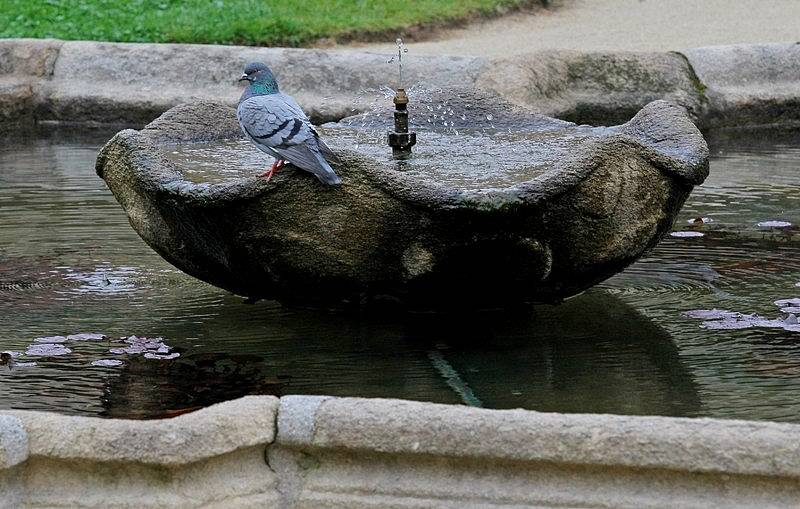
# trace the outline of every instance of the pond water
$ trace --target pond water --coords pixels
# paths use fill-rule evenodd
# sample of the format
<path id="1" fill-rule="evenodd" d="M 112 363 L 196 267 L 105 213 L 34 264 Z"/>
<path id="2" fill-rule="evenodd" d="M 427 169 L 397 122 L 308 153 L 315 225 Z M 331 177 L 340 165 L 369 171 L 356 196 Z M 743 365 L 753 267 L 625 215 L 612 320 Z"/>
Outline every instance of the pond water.
<path id="1" fill-rule="evenodd" d="M 800 331 L 791 320 L 792 299 L 800 297 L 800 132 L 713 132 L 709 137 L 713 155 L 711 177 L 691 196 L 675 224 L 675 231 L 694 233 L 668 237 L 644 259 L 605 283 L 558 306 L 537 306 L 513 313 L 427 314 L 387 317 L 287 308 L 266 300 L 252 304 L 183 274 L 152 252 L 131 229 L 124 213 L 93 169 L 97 150 L 113 131 L 49 129 L 6 137 L 0 147 L 0 351 L 14 352 L 0 360 L 0 408 L 43 409 L 75 414 L 141 418 L 165 416 L 247 394 L 321 394 L 403 398 L 501 408 L 525 408 L 547 411 L 649 414 L 800 421 Z"/>

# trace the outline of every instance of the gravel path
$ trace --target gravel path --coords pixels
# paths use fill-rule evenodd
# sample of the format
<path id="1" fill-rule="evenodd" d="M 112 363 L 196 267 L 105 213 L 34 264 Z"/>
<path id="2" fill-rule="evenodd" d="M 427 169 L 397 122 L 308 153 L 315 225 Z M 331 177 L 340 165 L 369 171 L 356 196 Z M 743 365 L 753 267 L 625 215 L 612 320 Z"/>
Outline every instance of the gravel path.
<path id="1" fill-rule="evenodd" d="M 714 45 L 740 43 L 789 42 L 800 41 L 800 0 L 555 0 L 551 8 L 528 14 L 518 14 L 475 24 L 463 29 L 445 30 L 437 40 L 407 45 L 410 51 L 417 54 L 439 54 L 497 56 L 548 49 L 662 51 Z M 351 47 L 390 53 L 396 48 L 391 44 L 358 44 Z"/>

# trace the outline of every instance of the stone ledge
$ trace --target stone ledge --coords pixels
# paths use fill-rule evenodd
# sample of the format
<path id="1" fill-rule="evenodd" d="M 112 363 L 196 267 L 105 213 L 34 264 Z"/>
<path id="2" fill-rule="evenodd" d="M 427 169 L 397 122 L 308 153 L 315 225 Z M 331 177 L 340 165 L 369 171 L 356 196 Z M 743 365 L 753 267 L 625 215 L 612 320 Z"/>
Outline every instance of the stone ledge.
<path id="1" fill-rule="evenodd" d="M 7 130 L 10 126 L 3 124 L 17 122 L 21 119 L 32 115 L 34 108 L 34 94 L 30 80 L 23 77 L 18 77 L 12 76 L 8 77 L 0 75 L 0 132 Z"/>
<path id="2" fill-rule="evenodd" d="M 663 99 L 686 108 L 695 121 L 703 119 L 703 97 L 695 85 L 685 59 L 674 53 L 640 52 L 585 52 L 562 50 L 551 50 L 540 53 L 493 60 L 480 79 L 482 84 L 519 105 L 534 109 L 547 115 L 574 122 L 607 125 L 625 122 L 644 106 L 654 100 Z"/>
<path id="3" fill-rule="evenodd" d="M 37 117 L 58 120 L 73 120 L 77 118 L 99 120 L 147 122 L 176 104 L 201 100 L 213 100 L 235 105 L 241 92 L 241 85 L 237 80 L 245 62 L 256 60 L 269 61 L 283 89 L 292 93 L 316 120 L 338 119 L 369 106 L 372 96 L 366 98 L 361 92 L 365 89 L 376 90 L 386 83 L 389 69 L 384 55 L 349 51 L 328 51 L 299 49 L 177 44 L 125 44 L 76 41 L 63 43 L 50 80 L 44 83 L 41 95 L 45 98 Z M 427 57 L 407 71 L 408 81 L 415 82 L 433 78 L 440 86 L 458 84 L 480 59 L 461 57 Z"/>
<path id="4" fill-rule="evenodd" d="M 234 104 L 241 91 L 236 79 L 245 61 L 260 59 L 271 63 L 284 90 L 295 96 L 315 121 L 330 121 L 370 108 L 380 86 L 394 85 L 394 70 L 387 65 L 387 55 L 346 50 L 293 49 L 203 45 L 109 43 L 21 39 L 0 40 L 0 80 L 12 76 L 23 81 L 32 89 L 34 109 L 15 106 L 14 89 L 0 88 L 0 120 L 38 120 L 145 123 L 176 104 L 200 100 L 213 100 Z M 647 103 L 660 98 L 683 105 L 701 128 L 737 125 L 800 124 L 800 44 L 765 44 L 710 47 L 663 53 L 548 51 L 492 60 L 479 57 L 417 56 L 405 67 L 406 83 L 425 83 L 427 88 L 472 86 L 497 92 L 511 101 L 548 115 L 581 123 L 624 122 Z"/>
<path id="5" fill-rule="evenodd" d="M 800 492 L 800 425 L 779 423 L 605 415 L 540 413 L 522 410 L 490 410 L 398 400 L 300 396 L 274 397 L 250 396 L 172 419 L 157 421 L 131 421 L 65 416 L 42 412 L 14 411 L 0 413 L 0 441 L 10 433 L 30 437 L 30 453 L 0 464 L 0 488 L 13 495 L 15 507 L 289 507 L 293 508 L 554 507 L 794 507 Z"/>
<path id="6" fill-rule="evenodd" d="M 54 66 L 64 41 L 52 39 L 0 39 L 0 75 L 13 75 L 43 78 L 52 75 Z"/>
<path id="7" fill-rule="evenodd" d="M 660 508 L 794 507 L 800 493 L 797 441 L 800 431 L 797 425 L 754 422 L 603 415 L 572 415 L 514 410 L 490 410 L 396 400 L 292 396 L 281 400 L 280 414 L 278 436 L 268 455 L 271 467 L 277 474 L 285 508 L 468 508 L 579 507 Z"/>
<path id="8" fill-rule="evenodd" d="M 272 442 L 275 435 L 275 422 L 278 404 L 277 398 L 250 396 L 218 404 L 199 411 L 169 419 L 144 421 L 60 415 L 56 413 L 31 411 L 7 411 L 3 417 L 21 422 L 28 435 L 30 456 L 66 460 L 78 460 L 94 462 L 128 462 L 169 466 L 186 464 L 232 452 L 238 449 Z"/>
<path id="9" fill-rule="evenodd" d="M 705 88 L 704 93 L 708 100 L 707 122 L 721 126 L 737 126 L 743 124 L 795 123 L 800 121 L 800 43 L 788 44 L 736 45 L 695 48 L 684 52 L 696 75 Z"/>
<path id="10" fill-rule="evenodd" d="M 27 460 L 29 451 L 28 442 L 28 438 L 21 420 L 12 415 L 0 415 L 0 469 L 9 468 L 14 466 Z"/>
<path id="11" fill-rule="evenodd" d="M 305 412 L 294 411 L 293 416 L 305 419 L 303 423 L 293 422 L 290 430 L 279 426 L 278 445 L 399 454 L 420 454 L 449 457 L 534 462 L 551 462 L 576 465 L 597 465 L 632 468 L 654 468 L 696 472 L 800 477 L 800 426 L 792 424 L 725 420 L 605 415 L 544 413 L 521 410 L 492 410 L 385 399 L 333 398 L 324 401 L 296 396 L 289 403 L 281 402 L 281 410 L 305 408 Z M 296 429 L 310 430 L 301 434 Z"/>

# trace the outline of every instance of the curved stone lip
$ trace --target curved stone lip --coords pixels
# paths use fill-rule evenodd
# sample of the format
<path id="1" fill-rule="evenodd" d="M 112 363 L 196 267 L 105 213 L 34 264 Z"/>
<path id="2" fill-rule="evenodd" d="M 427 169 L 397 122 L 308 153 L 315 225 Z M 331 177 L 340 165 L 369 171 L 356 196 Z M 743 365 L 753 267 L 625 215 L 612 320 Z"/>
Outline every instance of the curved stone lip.
<path id="1" fill-rule="evenodd" d="M 370 169 L 367 174 L 377 185 L 400 197 L 422 205 L 445 207 L 461 207 L 479 210 L 496 210 L 517 205 L 536 206 L 563 193 L 586 179 L 596 167 L 590 161 L 604 145 L 632 146 L 653 165 L 689 186 L 701 184 L 708 175 L 708 147 L 683 107 L 659 100 L 646 105 L 635 117 L 625 124 L 608 128 L 592 128 L 597 136 L 586 141 L 580 154 L 570 154 L 532 180 L 501 188 L 463 190 L 431 180 L 420 181 L 419 177 L 406 175 L 380 162 L 351 151 L 334 147 L 344 163 L 355 162 Z M 160 127 L 162 119 L 188 113 L 194 108 L 210 106 L 223 109 L 228 108 L 223 103 L 206 103 L 179 105 L 138 131 L 129 129 L 116 134 L 99 153 L 96 168 L 101 179 L 107 148 L 119 142 L 143 156 L 134 170 L 143 185 L 158 187 L 198 206 L 219 201 L 253 198 L 269 192 L 282 184 L 273 180 L 268 182 L 259 177 L 243 177 L 220 183 L 199 183 L 188 181 L 174 163 L 153 152 L 169 145 L 241 138 L 238 129 L 211 129 L 207 133 L 187 123 L 184 131 L 173 129 L 165 133 Z M 572 129 L 580 126 L 544 117 L 545 121 L 551 121 L 553 131 Z M 537 115 L 518 109 L 512 117 L 524 124 Z"/>
<path id="2" fill-rule="evenodd" d="M 523 410 L 493 410 L 401 400 L 289 395 L 284 397 L 248 396 L 169 419 L 142 421 L 71 416 L 32 411 L 0 411 L 0 480 L 4 504 L 15 507 L 188 507 L 395 507 L 795 507 L 800 477 L 800 424 L 695 418 L 545 413 Z"/>
<path id="3" fill-rule="evenodd" d="M 185 465 L 204 459 L 229 453 L 242 448 L 272 442 L 275 437 L 274 423 L 279 399 L 268 396 L 246 396 L 241 398 L 216 404 L 198 411 L 168 419 L 146 420 L 111 419 L 65 415 L 51 412 L 14 410 L 0 412 L 0 446 L 4 446 L 2 438 L 13 430 L 4 419 L 12 419 L 21 424 L 24 431 L 25 444 L 15 442 L 19 447 L 25 446 L 24 458 L 16 450 L 17 464 L 30 457 L 70 460 L 84 460 L 100 462 L 131 462 L 155 465 Z M 0 469 L 11 466 L 0 463 Z"/>
<path id="4" fill-rule="evenodd" d="M 147 421 L 72 416 L 38 411 L 0 411 L 0 459 L 12 452 L 13 461 L 0 463 L 0 472 L 32 458 L 174 466 L 184 465 L 254 446 L 273 446 L 312 451 L 351 451 L 357 455 L 381 454 L 573 465 L 586 465 L 740 475 L 800 477 L 800 425 L 787 423 L 676 417 L 544 413 L 526 410 L 496 410 L 404 400 L 291 395 L 280 398 L 269 396 L 248 396 L 172 418 Z"/>

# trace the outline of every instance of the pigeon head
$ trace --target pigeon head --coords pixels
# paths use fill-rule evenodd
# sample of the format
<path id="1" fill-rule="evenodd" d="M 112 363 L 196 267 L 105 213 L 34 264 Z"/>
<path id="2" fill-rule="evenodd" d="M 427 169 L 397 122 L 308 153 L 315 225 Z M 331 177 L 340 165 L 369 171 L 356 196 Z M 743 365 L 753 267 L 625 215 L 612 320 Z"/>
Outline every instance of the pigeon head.
<path id="1" fill-rule="evenodd" d="M 248 81 L 250 91 L 255 95 L 270 94 L 277 93 L 279 89 L 275 78 L 268 66 L 260 62 L 253 62 L 246 65 L 244 72 L 238 81 Z"/>

